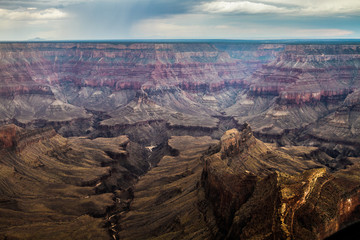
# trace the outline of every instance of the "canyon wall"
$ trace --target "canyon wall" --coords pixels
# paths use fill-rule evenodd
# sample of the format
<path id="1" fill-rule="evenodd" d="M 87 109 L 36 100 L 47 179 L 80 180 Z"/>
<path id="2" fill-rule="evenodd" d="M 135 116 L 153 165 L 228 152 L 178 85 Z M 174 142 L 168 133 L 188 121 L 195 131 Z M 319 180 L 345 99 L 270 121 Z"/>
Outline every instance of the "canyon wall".
<path id="1" fill-rule="evenodd" d="M 198 43 L 72 42 L 0 43 L 0 151 L 3 156 L 0 160 L 0 217 L 0 237 L 16 238 L 29 233 L 27 229 L 37 228 L 35 238 L 47 238 L 54 230 L 69 235 L 83 236 L 79 226 L 88 226 L 94 237 L 108 238 L 159 237 L 170 239 L 185 237 L 224 239 L 248 238 L 269 239 L 323 239 L 358 218 L 359 202 L 360 110 L 360 44 L 336 43 L 266 42 L 221 42 L 211 41 Z M 100 225 L 106 223 L 110 237 Z M 178 207 L 175 215 L 172 206 Z M 32 205 L 37 213 L 31 213 Z"/>
<path id="2" fill-rule="evenodd" d="M 315 133 L 318 128 L 317 121 L 343 107 L 355 109 L 359 102 L 353 92 L 357 92 L 360 86 L 359 73 L 360 52 L 359 45 L 342 43 L 331 44 L 281 43 L 264 43 L 256 42 L 207 42 L 189 43 L 73 42 L 10 43 L 0 43 L 0 96 L 1 100 L 0 119 L 3 123 L 18 123 L 24 126 L 40 126 L 36 121 L 65 125 L 60 132 L 72 135 L 71 121 L 79 119 L 84 123 L 81 131 L 74 132 L 73 135 L 91 132 L 100 125 L 104 126 L 125 125 L 152 120 L 164 120 L 171 126 L 198 127 L 199 119 L 206 119 L 203 124 L 212 128 L 219 122 L 213 116 L 234 117 L 241 124 L 245 121 L 250 122 L 258 136 L 272 135 L 281 136 L 285 130 L 295 130 L 301 128 L 308 128 L 309 135 L 316 135 L 319 140 L 322 136 Z M 347 127 L 358 130 L 358 116 L 346 123 Z M 125 122 L 120 117 L 132 113 L 137 115 Z M 154 112 L 148 109 L 161 109 L 161 112 Z M 354 138 L 349 131 L 347 137 Z"/>
<path id="3" fill-rule="evenodd" d="M 136 90 L 170 86 L 177 86 L 184 90 L 195 91 L 203 90 L 212 91 L 217 91 L 227 86 L 246 86 L 253 92 L 259 94 L 264 93 L 281 95 L 282 99 L 293 100 L 299 102 L 346 95 L 359 87 L 359 73 L 360 49 L 358 45 L 336 44 L 295 44 L 227 43 L 115 43 L 62 43 L 51 42 L 47 43 L 0 43 L 0 67 L 2 94 L 19 93 L 51 93 L 49 86 L 69 82 L 77 86 L 101 87 L 106 86 L 115 91 L 130 89 Z"/>
<path id="4" fill-rule="evenodd" d="M 276 60 L 265 65 L 252 76 L 254 82 L 251 87 L 251 91 L 257 94 L 266 93 L 279 95 L 282 99 L 298 103 L 303 102 L 308 102 L 314 100 L 343 98 L 350 92 L 359 88 L 360 80 L 359 64 L 360 60 L 360 49 L 358 45 L 324 45 L 287 45 L 282 53 L 278 56 Z"/>
<path id="5" fill-rule="evenodd" d="M 358 161 L 352 166 L 347 169 L 332 174 L 318 164 L 306 152 L 315 150 L 302 148 L 302 157 L 296 149 L 276 148 L 265 144 L 253 137 L 250 127 L 245 125 L 242 131 L 234 129 L 227 131 L 222 138 L 217 152 L 212 152 L 204 157 L 204 167 L 202 177 L 202 183 L 219 228 L 218 237 L 222 239 L 249 239 L 255 237 L 259 239 L 324 239 L 348 224 L 359 219 L 357 212 L 359 205 L 359 183 Z"/>
<path id="6" fill-rule="evenodd" d="M 246 49 L 247 55 L 253 55 L 251 59 L 243 59 L 239 53 L 236 58 L 229 56 L 241 51 L 226 50 L 221 51 L 212 44 L 202 43 L 187 43 L 170 44 L 142 43 L 127 44 L 115 43 L 3 43 L 0 47 L 2 81 L 2 85 L 15 83 L 58 84 L 64 82 L 70 82 L 78 86 L 102 87 L 107 86 L 114 90 L 135 89 L 133 90 L 170 86 L 178 86 L 186 90 L 217 90 L 222 88 L 226 85 L 239 85 L 244 84 L 243 80 L 266 60 L 260 60 L 260 56 L 264 59 L 274 58 L 280 46 L 274 46 L 271 52 L 260 44 L 250 50 Z M 21 89 L 10 89 L 15 92 Z"/>

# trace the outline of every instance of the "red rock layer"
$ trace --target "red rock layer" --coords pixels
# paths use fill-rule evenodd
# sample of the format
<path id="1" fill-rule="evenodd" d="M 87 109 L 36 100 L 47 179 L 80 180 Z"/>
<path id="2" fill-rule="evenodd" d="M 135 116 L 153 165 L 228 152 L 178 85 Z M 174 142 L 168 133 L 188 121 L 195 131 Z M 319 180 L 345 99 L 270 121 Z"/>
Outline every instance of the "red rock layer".
<path id="1" fill-rule="evenodd" d="M 33 130 L 29 130 L 25 132 L 20 133 L 19 130 L 20 128 L 13 124 L 9 124 L 11 125 L 5 125 L 0 128 L 0 150 L 3 149 L 15 147 L 17 151 L 20 151 L 25 148 L 25 147 L 38 142 L 44 140 L 48 139 L 56 135 L 56 133 L 54 129 L 50 128 L 46 128 Z"/>
<path id="2" fill-rule="evenodd" d="M 16 133 L 17 131 L 17 127 L 14 125 L 5 125 L 7 126 L 2 126 L 0 129 L 0 149 L 2 148 L 6 148 L 13 147 L 15 143 L 17 135 Z"/>
<path id="3" fill-rule="evenodd" d="M 253 82 L 250 88 L 253 93 L 260 94 L 273 94 L 280 95 L 282 99 L 293 101 L 297 103 L 323 99 L 324 98 L 344 97 L 350 92 L 360 87 L 360 70 L 358 66 L 360 59 L 360 48 L 356 45 L 287 45 L 284 52 L 279 55 L 277 59 L 263 66 L 262 68 L 255 72 L 252 78 Z"/>
<path id="4" fill-rule="evenodd" d="M 70 82 L 78 86 L 85 86 L 96 87 L 107 86 L 116 91 L 127 89 L 149 89 L 167 86 L 172 87 L 179 87 L 188 91 L 218 91 L 228 86 L 249 88 L 254 94 L 267 94 L 280 95 L 282 99 L 298 103 L 323 99 L 344 98 L 348 93 L 360 88 L 360 49 L 358 45 L 303 44 L 299 45 L 269 44 L 225 44 L 187 43 L 133 43 L 129 44 L 121 43 L 2 43 L 0 47 L 0 95 L 8 95 L 13 92 L 24 93 L 48 93 L 49 89 L 44 86 Z"/>
<path id="5" fill-rule="evenodd" d="M 71 82 L 78 86 L 89 86 L 93 87 L 106 86 L 116 91 L 127 89 L 147 89 L 159 86 L 176 86 L 186 90 L 194 91 L 205 90 L 216 91 L 228 86 L 237 86 L 246 84 L 245 79 L 268 58 L 273 58 L 277 54 L 279 45 L 269 46 L 264 53 L 264 45 L 256 45 L 249 49 L 241 49 L 242 45 L 229 49 L 219 50 L 215 45 L 203 43 L 182 44 L 136 43 L 132 44 L 110 43 L 4 43 L 0 45 L 0 83 L 3 88 L 8 87 L 8 92 L 27 92 L 23 87 L 14 88 L 13 84 L 29 85 L 34 84 L 58 84 L 62 82 Z M 268 51 L 274 49 L 273 53 Z"/>

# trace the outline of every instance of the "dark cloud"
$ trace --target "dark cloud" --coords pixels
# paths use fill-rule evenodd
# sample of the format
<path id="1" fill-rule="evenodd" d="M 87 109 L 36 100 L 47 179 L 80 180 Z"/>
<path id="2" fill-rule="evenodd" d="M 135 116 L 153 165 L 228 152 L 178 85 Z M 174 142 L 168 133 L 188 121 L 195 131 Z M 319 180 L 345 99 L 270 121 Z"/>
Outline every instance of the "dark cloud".
<path id="1" fill-rule="evenodd" d="M 265 38 L 284 37 L 291 38 L 291 30 L 295 31 L 297 37 L 306 32 L 305 37 L 316 37 L 317 29 L 322 35 L 334 33 L 334 38 L 340 34 L 349 37 L 360 37 L 359 14 L 355 14 L 360 5 L 356 0 L 318 0 L 315 5 L 311 1 L 295 0 L 192 0 L 35 0 L 31 1 L 19 0 L 0 0 L 0 40 L 22 40 L 37 37 L 49 39 L 110 39 L 133 38 L 164 38 L 168 37 L 197 38 Z"/>
<path id="2" fill-rule="evenodd" d="M 183 14 L 191 11 L 196 1 L 192 0 L 179 1 L 173 0 L 131 0 L 113 1 L 95 1 L 83 3 L 78 3 L 66 6 L 64 9 L 72 16 L 72 25 L 74 32 L 82 32 L 86 36 L 97 35 L 98 38 L 105 38 L 101 36 L 108 35 L 106 32 L 112 32 L 112 38 L 126 38 L 131 37 L 128 32 L 132 29 L 133 25 L 145 19 L 158 18 L 179 14 Z"/>

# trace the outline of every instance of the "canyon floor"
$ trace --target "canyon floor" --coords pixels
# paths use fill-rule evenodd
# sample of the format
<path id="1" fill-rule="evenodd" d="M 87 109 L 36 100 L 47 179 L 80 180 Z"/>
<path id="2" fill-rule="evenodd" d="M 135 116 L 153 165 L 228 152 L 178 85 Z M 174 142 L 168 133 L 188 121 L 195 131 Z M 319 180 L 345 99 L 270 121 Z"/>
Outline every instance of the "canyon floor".
<path id="1" fill-rule="evenodd" d="M 322 43 L 276 42 L 215 42 L 190 43 L 56 42 L 24 43 L 0 43 L 0 239 L 326 239 L 344 239 L 351 232 L 341 229 L 360 220 L 360 43 L 326 42 Z"/>

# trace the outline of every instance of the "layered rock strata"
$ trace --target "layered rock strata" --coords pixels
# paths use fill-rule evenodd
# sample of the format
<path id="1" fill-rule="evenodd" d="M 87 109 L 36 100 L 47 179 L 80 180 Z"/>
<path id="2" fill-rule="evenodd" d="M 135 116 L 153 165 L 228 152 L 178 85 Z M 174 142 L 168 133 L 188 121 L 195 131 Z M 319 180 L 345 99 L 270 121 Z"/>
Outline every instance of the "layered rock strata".
<path id="1" fill-rule="evenodd" d="M 264 139 L 277 138 L 279 143 L 285 145 L 303 141 L 288 134 L 289 131 L 298 135 L 305 131 L 307 138 L 314 138 L 313 144 L 327 140 L 333 142 L 340 142 L 346 138 L 352 139 L 350 145 L 358 144 L 356 137 L 358 117 L 353 114 L 345 125 L 330 123 L 339 115 L 345 115 L 346 111 L 355 112 L 358 107 L 357 94 L 359 87 L 359 47 L 355 44 L 340 43 L 336 44 L 264 43 L 259 42 L 247 43 L 243 42 L 233 43 L 212 42 L 188 43 L 157 43 L 87 42 L 43 43 L 0 43 L 1 60 L 0 65 L 0 118 L 3 123 L 13 123 L 26 127 L 38 127 L 51 126 L 65 136 L 89 134 L 99 126 L 106 131 L 113 128 L 121 128 L 146 122 L 163 121 L 171 128 L 185 127 L 190 128 L 205 127 L 206 131 L 214 131 L 219 124 L 215 116 L 235 117 L 240 125 L 245 121 L 250 123 L 258 136 Z M 336 136 L 332 137 L 323 135 L 323 122 L 328 122 Z M 352 129 L 345 134 L 340 134 L 345 127 Z M 73 124 L 81 131 L 74 129 Z"/>
<path id="2" fill-rule="evenodd" d="M 172 149 L 176 150 L 176 154 L 164 156 L 160 161 L 157 166 L 150 170 L 134 187 L 134 199 L 131 203 L 128 211 L 120 213 L 119 219 L 117 223 L 118 239 L 149 239 L 153 238 L 164 239 L 211 239 L 212 235 L 209 225 L 204 219 L 204 214 L 211 214 L 211 212 L 206 213 L 206 203 L 204 199 L 204 192 L 200 185 L 200 178 L 202 170 L 200 159 L 201 155 L 207 150 L 209 146 L 218 142 L 208 137 L 174 136 L 169 141 L 169 145 Z M 203 202 L 198 200 L 203 198 Z"/>
<path id="3" fill-rule="evenodd" d="M 104 139 L 91 139 L 77 138 L 67 139 L 60 136 L 53 129 L 35 130 L 27 130 L 11 125 L 2 127 L 0 131 L 1 146 L 0 151 L 0 239 L 110 239 L 108 232 L 104 227 L 106 222 L 104 218 L 115 205 L 113 189 L 126 189 L 134 183 L 138 177 L 148 169 L 149 164 L 136 154 L 141 154 L 142 150 L 129 140 L 126 136 Z"/>
<path id="4" fill-rule="evenodd" d="M 218 237 L 228 239 L 323 239 L 337 231 L 351 221 L 358 219 L 356 212 L 359 205 L 358 199 L 360 183 L 357 179 L 359 163 L 359 159 L 355 160 L 354 165 L 345 170 L 332 174 L 312 159 L 306 159 L 314 149 L 277 149 L 263 143 L 253 137 L 249 127 L 246 124 L 241 132 L 235 129 L 227 131 L 220 141 L 220 151 L 204 158 L 205 164 L 202 180 L 207 197 L 211 203 L 220 231 Z"/>

